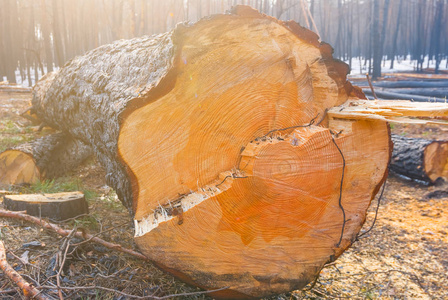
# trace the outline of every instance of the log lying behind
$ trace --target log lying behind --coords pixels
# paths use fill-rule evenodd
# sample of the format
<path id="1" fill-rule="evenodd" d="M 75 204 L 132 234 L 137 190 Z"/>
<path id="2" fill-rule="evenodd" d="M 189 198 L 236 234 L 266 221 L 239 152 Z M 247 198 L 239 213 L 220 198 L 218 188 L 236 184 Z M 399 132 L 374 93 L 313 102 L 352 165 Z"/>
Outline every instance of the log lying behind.
<path id="1" fill-rule="evenodd" d="M 401 175 L 429 183 L 433 183 L 439 178 L 448 179 L 448 141 L 437 141 L 418 138 L 411 138 L 398 135 L 392 135 L 392 139 L 394 146 L 390 169 Z"/>
<path id="2" fill-rule="evenodd" d="M 346 80 L 347 66 L 333 59 L 331 46 L 318 41 L 318 36 L 293 22 L 282 22 L 240 5 L 231 14 L 214 16 L 190 26 L 181 25 L 169 33 L 118 42 L 95 49 L 65 65 L 56 76 L 44 97 L 34 96 L 33 107 L 42 121 L 90 145 L 107 173 L 107 183 L 114 188 L 125 206 L 134 214 L 137 243 L 144 253 L 159 266 L 186 281 L 208 289 L 231 287 L 212 296 L 232 298 L 261 297 L 301 288 L 316 278 L 324 264 L 337 258 L 355 239 L 365 219 L 366 211 L 386 175 L 391 150 L 388 128 L 385 120 L 327 119 L 325 111 L 342 104 L 349 98 L 364 95 Z"/>
<path id="3" fill-rule="evenodd" d="M 89 212 L 87 203 L 82 192 L 64 192 L 66 193 L 39 194 L 4 195 L 4 204 L 7 209 L 14 211 L 26 211 L 29 215 L 48 218 L 54 220 L 64 220 L 78 216 Z"/>
<path id="4" fill-rule="evenodd" d="M 386 91 L 403 94 L 425 96 L 429 97 L 444 98 L 448 98 L 448 88 L 395 88 L 397 89 L 393 89 L 383 90 Z"/>
<path id="5" fill-rule="evenodd" d="M 60 132 L 43 137 L 31 142 L 6 150 L 0 154 L 0 184 L 5 185 L 14 184 L 14 185 L 34 183 L 45 178 L 54 178 L 62 175 L 72 170 L 92 155 L 91 148 L 80 140 L 72 138 L 70 135 Z"/>
<path id="6" fill-rule="evenodd" d="M 403 80 L 399 81 L 385 81 L 375 82 L 372 84 L 376 87 L 389 88 L 435 88 L 448 87 L 448 80 L 420 80 L 422 81 L 416 80 Z"/>
<path id="7" fill-rule="evenodd" d="M 393 73 L 383 73 L 384 78 L 385 77 L 390 78 L 393 80 L 396 78 L 410 78 L 410 79 L 414 78 L 418 80 L 418 79 L 429 80 L 448 80 L 448 74 L 444 74 L 418 73 L 407 73 L 405 72 L 401 73 L 395 72 Z"/>
<path id="8" fill-rule="evenodd" d="M 388 91 L 384 91 L 378 90 L 376 88 L 375 93 L 379 98 L 385 99 L 410 100 L 418 102 L 430 102 L 443 103 L 447 103 L 448 100 L 444 98 L 439 98 L 428 96 L 421 96 L 417 95 L 400 93 Z M 370 96 L 372 95 L 372 93 L 370 89 L 362 89 L 364 93 Z"/>

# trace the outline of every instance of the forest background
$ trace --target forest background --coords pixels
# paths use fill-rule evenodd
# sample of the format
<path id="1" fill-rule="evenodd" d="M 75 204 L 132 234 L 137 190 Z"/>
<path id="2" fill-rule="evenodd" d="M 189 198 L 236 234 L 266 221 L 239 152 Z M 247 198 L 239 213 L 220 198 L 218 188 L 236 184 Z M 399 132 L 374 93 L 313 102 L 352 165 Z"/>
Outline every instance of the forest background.
<path id="1" fill-rule="evenodd" d="M 264 13 L 283 20 L 294 20 L 317 33 L 323 41 L 330 43 L 335 48 L 335 56 L 345 61 L 352 67 L 361 68 L 375 77 L 381 76 L 381 66 L 385 67 L 386 60 L 392 70 L 396 60 L 411 60 L 416 71 L 420 72 L 432 66 L 435 73 L 448 66 L 448 0 L 168 0 L 164 1 L 152 0 L 0 0 L 0 81 L 7 80 L 11 83 L 19 82 L 30 86 L 44 74 L 64 65 L 68 60 L 89 50 L 118 39 L 129 38 L 166 32 L 174 28 L 177 23 L 189 21 L 193 22 L 205 16 L 225 12 L 237 4 L 249 5 Z M 356 58 L 358 62 L 356 66 L 351 62 Z"/>

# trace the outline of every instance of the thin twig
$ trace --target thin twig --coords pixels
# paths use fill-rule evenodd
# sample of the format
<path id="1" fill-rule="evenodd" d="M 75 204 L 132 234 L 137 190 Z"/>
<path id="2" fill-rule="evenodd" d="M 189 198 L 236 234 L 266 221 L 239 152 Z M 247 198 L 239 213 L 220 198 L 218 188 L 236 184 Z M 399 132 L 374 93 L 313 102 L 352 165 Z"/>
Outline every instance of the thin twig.
<path id="1" fill-rule="evenodd" d="M 22 264 L 25 266 L 30 266 L 37 269 L 37 270 L 41 270 L 40 269 L 39 267 L 29 263 L 29 262 L 24 261 L 13 252 L 12 251 L 8 249 L 7 252 L 20 262 Z"/>
<path id="2" fill-rule="evenodd" d="M 85 214 L 81 214 L 74 217 L 62 220 L 57 220 L 49 218 L 51 219 L 48 219 L 52 222 L 61 224 L 62 223 L 66 223 L 70 221 L 75 220 L 82 217 L 86 216 L 90 216 L 90 217 L 92 216 L 88 213 L 83 213 Z"/>
<path id="3" fill-rule="evenodd" d="M 375 99 L 379 99 L 378 98 L 374 90 L 374 88 L 370 79 L 369 74 L 366 74 L 366 77 L 368 81 L 370 88 Z"/>
<path id="4" fill-rule="evenodd" d="M 83 244 L 90 242 L 92 239 L 105 233 L 113 230 L 119 227 L 124 225 L 129 224 L 129 220 L 118 225 L 112 227 L 106 230 L 102 231 L 99 232 L 93 235 L 89 238 L 81 242 L 73 244 L 71 245 L 77 247 Z"/>
<path id="5" fill-rule="evenodd" d="M 0 294 L 4 294 L 15 293 L 13 292 L 17 293 L 17 290 L 15 289 L 9 289 L 7 290 L 0 290 Z"/>
<path id="6" fill-rule="evenodd" d="M 69 230 L 65 230 L 56 225 L 40 219 L 36 217 L 31 216 L 22 212 L 16 212 L 4 210 L 0 210 L 0 217 L 4 217 L 18 219 L 27 221 L 43 227 L 44 229 L 51 230 L 63 236 L 68 236 L 71 231 Z M 138 252 L 131 249 L 125 248 L 121 245 L 109 242 L 102 239 L 79 231 L 75 233 L 76 237 L 84 239 L 91 239 L 91 241 L 110 249 L 125 253 L 146 261 L 150 260 L 144 255 Z"/>
<path id="7" fill-rule="evenodd" d="M 65 264 L 66 259 L 68 250 L 70 246 L 70 240 L 74 235 L 77 231 L 77 227 L 75 226 L 68 236 L 66 237 L 65 241 L 62 245 L 61 250 L 64 251 L 58 272 L 57 271 L 56 277 L 58 292 L 59 299 L 62 300 L 64 299 L 62 293 L 60 281 L 60 277 L 62 273 L 63 268 Z"/>

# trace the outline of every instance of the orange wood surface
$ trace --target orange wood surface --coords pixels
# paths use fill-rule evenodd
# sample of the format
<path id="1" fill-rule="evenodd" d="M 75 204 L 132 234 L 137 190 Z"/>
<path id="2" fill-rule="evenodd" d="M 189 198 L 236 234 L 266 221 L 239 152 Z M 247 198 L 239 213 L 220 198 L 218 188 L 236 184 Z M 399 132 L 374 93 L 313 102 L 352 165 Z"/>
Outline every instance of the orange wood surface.
<path id="1" fill-rule="evenodd" d="M 159 98 L 148 98 L 145 105 L 127 113 L 121 128 L 118 144 L 119 157 L 129 167 L 134 187 L 136 242 L 145 255 L 176 276 L 205 288 L 229 287 L 228 291 L 213 296 L 260 297 L 301 288 L 315 278 L 325 263 L 333 260 L 349 246 L 363 224 L 367 208 L 385 177 L 391 149 L 387 124 L 381 120 L 341 120 L 326 117 L 327 109 L 343 104 L 349 97 L 350 85 L 345 81 L 345 69 L 332 60 L 326 45 L 320 46 L 314 34 L 298 34 L 304 30 L 252 12 L 239 15 L 224 15 L 201 21 L 191 27 L 179 29 L 175 69 L 177 75 L 172 88 Z M 343 168 L 345 172 L 341 198 L 346 216 L 345 226 L 339 199 Z M 310 124 L 314 125 L 267 133 L 273 130 Z M 346 162 L 345 167 L 338 146 Z M 340 244 L 342 229 L 345 233 Z"/>

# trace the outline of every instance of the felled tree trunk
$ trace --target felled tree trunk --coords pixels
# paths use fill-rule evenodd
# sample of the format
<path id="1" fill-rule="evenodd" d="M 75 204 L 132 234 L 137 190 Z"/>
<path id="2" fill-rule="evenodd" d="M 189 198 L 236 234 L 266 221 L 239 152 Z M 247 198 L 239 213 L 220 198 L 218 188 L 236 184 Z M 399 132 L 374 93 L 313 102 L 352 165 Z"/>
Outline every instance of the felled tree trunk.
<path id="1" fill-rule="evenodd" d="M 34 97 L 33 106 L 39 117 L 49 125 L 90 144 L 107 173 L 107 183 L 115 189 L 122 202 L 135 217 L 136 242 L 143 252 L 160 267 L 188 282 L 209 289 L 230 287 L 212 296 L 234 298 L 261 297 L 302 288 L 316 277 L 324 264 L 337 258 L 354 240 L 364 222 L 367 208 L 385 178 L 391 150 L 388 127 L 384 120 L 350 119 L 327 117 L 326 110 L 344 103 L 348 98 L 364 95 L 346 81 L 347 65 L 332 59 L 330 45 L 319 43 L 317 35 L 293 22 L 282 22 L 240 5 L 231 14 L 214 16 L 190 26 L 180 25 L 170 33 L 118 42 L 100 47 L 72 60 L 62 68 L 44 98 Z"/>
<path id="2" fill-rule="evenodd" d="M 25 144 L 6 150 L 0 154 L 0 183 L 5 185 L 12 184 L 16 185 L 23 184 L 30 184 L 46 178 L 52 179 L 58 177 L 75 168 L 93 154 L 90 147 L 85 144 L 80 140 L 72 138 L 70 135 L 63 133 L 55 133 Z"/>
<path id="3" fill-rule="evenodd" d="M 392 135 L 392 139 L 394 146 L 390 168 L 395 172 L 410 178 L 419 180 L 428 183 L 434 183 L 439 177 L 446 179 L 448 178 L 448 141 L 437 141 L 418 138 L 411 138 L 398 135 Z"/>
<path id="4" fill-rule="evenodd" d="M 0 153 L 0 184 L 6 185 L 31 184 L 46 178 L 50 179 L 58 177 L 75 168 L 85 160 L 92 155 L 91 147 L 86 144 L 79 139 L 75 139 L 68 133 L 60 132 L 43 137 L 32 142 L 23 144 Z M 33 98 L 35 102 L 41 103 L 46 95 L 47 91 L 51 86 L 58 72 L 51 72 L 42 77 L 33 88 Z M 35 119 L 35 110 L 33 107 L 26 112 Z M 46 109 L 41 106 L 40 109 Z"/>

